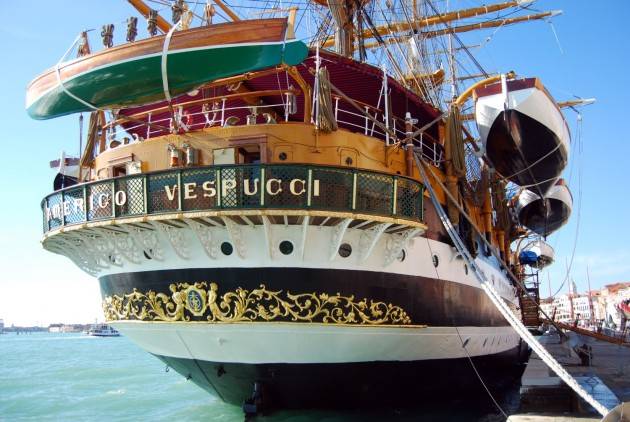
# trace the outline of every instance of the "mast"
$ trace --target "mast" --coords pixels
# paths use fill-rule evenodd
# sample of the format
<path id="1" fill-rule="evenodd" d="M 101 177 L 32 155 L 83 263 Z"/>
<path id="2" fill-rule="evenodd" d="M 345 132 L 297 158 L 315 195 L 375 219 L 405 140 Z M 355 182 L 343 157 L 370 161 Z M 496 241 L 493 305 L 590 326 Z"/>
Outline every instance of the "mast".
<path id="1" fill-rule="evenodd" d="M 592 325 L 594 320 L 594 309 L 592 301 L 591 291 L 590 278 L 589 267 L 587 263 L 587 273 L 588 293 L 588 297 L 590 316 L 590 325 Z"/>
<path id="2" fill-rule="evenodd" d="M 337 53 L 346 57 L 352 57 L 354 50 L 354 31 L 353 18 L 355 11 L 355 2 L 352 0 L 327 0 L 327 4 L 331 12 L 335 25 L 335 35 L 333 40 L 327 42 L 328 46 L 334 45 Z"/>
<path id="3" fill-rule="evenodd" d="M 450 77 L 451 93 L 451 99 L 455 99 L 457 94 L 456 93 L 456 83 L 455 66 L 454 61 L 455 61 L 453 49 L 453 34 L 449 32 L 448 39 L 448 59 L 451 78 Z M 448 11 L 450 1 L 447 0 L 446 6 Z"/>

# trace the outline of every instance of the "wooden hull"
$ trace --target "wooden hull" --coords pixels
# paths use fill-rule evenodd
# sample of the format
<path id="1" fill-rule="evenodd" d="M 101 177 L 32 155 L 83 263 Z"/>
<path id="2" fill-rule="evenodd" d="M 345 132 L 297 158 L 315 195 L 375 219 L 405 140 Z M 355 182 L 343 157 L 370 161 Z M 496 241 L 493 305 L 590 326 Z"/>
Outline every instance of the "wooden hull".
<path id="1" fill-rule="evenodd" d="M 501 92 L 501 84 L 495 84 L 477 91 L 476 118 L 482 142 L 486 150 L 486 154 L 498 172 L 511 181 L 521 186 L 526 186 L 540 194 L 544 194 L 551 188 L 566 166 L 568 158 L 570 136 L 564 117 L 553 100 L 535 78 L 508 82 L 508 94 Z"/>
<path id="2" fill-rule="evenodd" d="M 208 81 L 244 72 L 258 70 L 284 63 L 290 65 L 299 64 L 308 54 L 307 46 L 298 40 L 285 41 L 286 19 L 270 19 L 221 24 L 173 33 L 167 56 L 167 70 L 169 91 L 172 97 L 191 90 Z M 64 86 L 73 95 L 98 108 L 114 108 L 157 101 L 165 100 L 161 65 L 165 36 L 159 36 L 109 49 L 65 63 L 60 65 L 60 76 Z M 68 95 L 57 81 L 56 69 L 52 68 L 32 82 L 27 89 L 26 108 L 30 116 L 36 119 L 47 119 L 92 109 Z"/>

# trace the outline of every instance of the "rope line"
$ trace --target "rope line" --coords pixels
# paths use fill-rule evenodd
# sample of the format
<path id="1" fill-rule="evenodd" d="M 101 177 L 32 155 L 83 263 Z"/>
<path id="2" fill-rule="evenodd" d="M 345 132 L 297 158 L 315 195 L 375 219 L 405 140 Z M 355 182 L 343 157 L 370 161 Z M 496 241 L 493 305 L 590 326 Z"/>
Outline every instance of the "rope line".
<path id="1" fill-rule="evenodd" d="M 500 295 L 492 285 L 487 282 L 487 278 L 470 254 L 445 212 L 437 197 L 432 185 L 430 184 L 424 168 L 424 162 L 414 153 L 414 159 L 424 183 L 430 195 L 431 200 L 443 224 L 455 246 L 472 270 L 483 290 L 499 311 L 515 330 L 553 371 L 582 398 L 601 414 L 604 416 L 610 411 L 585 390 L 577 382 L 532 335 L 506 304 Z M 447 191 L 440 180 L 433 174 L 434 179 Z M 466 213 L 465 218 L 469 218 Z"/>
<path id="2" fill-rule="evenodd" d="M 61 78 L 60 69 L 61 64 L 69 53 L 75 46 L 81 38 L 81 34 L 79 34 L 74 41 L 70 47 L 59 60 L 55 66 L 55 73 L 57 82 L 60 87 L 65 94 L 75 100 L 93 110 L 98 111 L 102 111 L 101 109 L 90 103 L 84 100 L 70 92 L 65 86 Z"/>

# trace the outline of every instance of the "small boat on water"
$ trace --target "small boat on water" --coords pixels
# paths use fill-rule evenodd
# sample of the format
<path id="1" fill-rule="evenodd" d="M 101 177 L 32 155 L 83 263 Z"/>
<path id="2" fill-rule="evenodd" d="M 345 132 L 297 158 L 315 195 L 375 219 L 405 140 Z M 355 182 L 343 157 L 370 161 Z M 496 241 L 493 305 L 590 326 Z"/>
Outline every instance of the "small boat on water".
<path id="1" fill-rule="evenodd" d="M 27 89 L 26 106 L 28 114 L 35 119 L 48 119 L 78 112 L 91 111 L 97 108 L 114 108 L 163 100 L 192 90 L 206 82 L 240 73 L 254 71 L 283 64 L 294 65 L 305 59 L 308 52 L 306 45 L 300 40 L 287 40 L 287 19 L 260 19 L 223 23 L 180 31 L 114 47 L 54 66 L 32 81 Z"/>
<path id="2" fill-rule="evenodd" d="M 512 79 L 475 89 L 475 114 L 481 140 L 489 159 L 500 174 L 520 186 L 533 186 L 535 192 L 545 194 L 551 188 L 566 166 L 568 160 L 570 136 L 566 121 L 556 102 L 544 87 L 538 78 Z"/>
<path id="3" fill-rule="evenodd" d="M 569 189 L 566 185 L 563 179 L 559 179 L 556 183 L 543 198 L 530 190 L 526 189 L 521 192 L 517 199 L 516 206 L 516 210 L 520 223 L 534 232 L 542 236 L 547 236 L 557 230 L 567 222 L 570 216 L 572 209 L 573 199 Z"/>
<path id="4" fill-rule="evenodd" d="M 120 332 L 110 326 L 106 324 L 92 324 L 86 332 L 87 335 L 98 337 L 116 337 L 120 336 Z"/>

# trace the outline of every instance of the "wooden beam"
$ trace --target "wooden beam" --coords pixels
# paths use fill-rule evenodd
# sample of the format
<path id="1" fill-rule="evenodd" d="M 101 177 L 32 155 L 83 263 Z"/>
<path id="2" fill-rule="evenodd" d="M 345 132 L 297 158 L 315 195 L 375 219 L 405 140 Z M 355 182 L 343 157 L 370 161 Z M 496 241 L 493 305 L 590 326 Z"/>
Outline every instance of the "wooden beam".
<path id="1" fill-rule="evenodd" d="M 222 0 L 213 0 L 216 5 L 220 8 L 234 21 L 239 21 L 241 20 L 236 13 L 231 10 L 226 4 L 224 4 Z"/>
<path id="2" fill-rule="evenodd" d="M 304 123 L 310 123 L 311 119 L 311 108 L 312 92 L 311 87 L 302 77 L 300 73 L 295 66 L 287 68 L 287 72 L 298 85 L 303 93 L 304 99 L 304 117 L 303 119 Z"/>
<path id="3" fill-rule="evenodd" d="M 583 106 L 592 104 L 596 102 L 596 98 L 591 98 L 587 99 L 582 99 L 570 100 L 562 102 L 557 103 L 558 107 L 563 108 L 570 107 Z"/>
<path id="4" fill-rule="evenodd" d="M 431 38 L 443 35 L 447 35 L 453 33 L 458 33 L 467 32 L 479 29 L 484 29 L 510 25 L 518 23 L 542 19 L 556 16 L 562 13 L 561 11 L 550 11 L 541 13 L 523 16 L 515 18 L 501 19 L 467 25 L 460 26 L 438 30 L 423 32 L 422 35 L 426 38 Z"/>
<path id="5" fill-rule="evenodd" d="M 486 14 L 514 7 L 518 7 L 533 0 L 522 1 L 524 0 L 513 0 L 513 1 L 461 10 L 442 14 L 429 16 L 422 18 L 413 20 L 412 22 L 395 22 L 389 25 L 379 26 L 375 28 L 377 33 L 382 36 L 396 32 L 408 31 L 434 25 L 477 16 Z M 374 38 L 372 30 L 368 29 L 363 31 L 363 38 Z M 335 44 L 333 39 L 323 43 L 323 47 L 329 47 Z"/>
<path id="6" fill-rule="evenodd" d="M 494 20 L 480 23 L 453 27 L 439 30 L 421 32 L 421 38 L 432 38 L 453 33 L 458 33 L 467 32 L 480 29 L 484 29 L 505 26 L 528 21 L 538 20 L 550 17 L 553 17 L 561 13 L 561 11 L 550 11 L 537 14 L 523 16 L 516 18 Z M 397 36 L 388 38 L 384 40 L 385 44 L 390 44 L 398 42 L 404 42 L 410 37 L 408 36 Z M 382 45 L 377 42 L 372 42 L 364 45 L 367 49 L 380 47 Z"/>
<path id="7" fill-rule="evenodd" d="M 149 18 L 149 13 L 151 9 L 141 0 L 128 0 L 129 3 L 140 13 L 146 18 Z M 157 25 L 160 30 L 166 33 L 171 29 L 171 25 L 164 19 L 158 15 L 157 18 Z"/>

